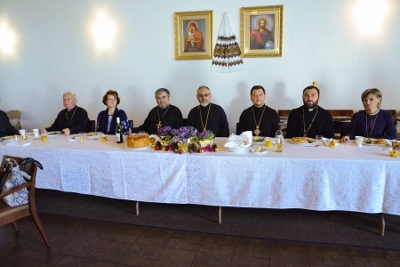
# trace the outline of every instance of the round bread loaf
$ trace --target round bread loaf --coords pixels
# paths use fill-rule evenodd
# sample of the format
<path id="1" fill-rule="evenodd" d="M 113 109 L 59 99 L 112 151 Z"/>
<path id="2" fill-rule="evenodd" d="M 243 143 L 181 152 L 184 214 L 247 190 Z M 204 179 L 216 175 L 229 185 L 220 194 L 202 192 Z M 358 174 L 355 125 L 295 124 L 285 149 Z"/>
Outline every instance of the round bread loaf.
<path id="1" fill-rule="evenodd" d="M 127 146 L 133 148 L 141 148 L 148 147 L 149 145 L 149 135 L 145 134 L 131 134 L 133 135 L 129 135 L 127 139 Z"/>

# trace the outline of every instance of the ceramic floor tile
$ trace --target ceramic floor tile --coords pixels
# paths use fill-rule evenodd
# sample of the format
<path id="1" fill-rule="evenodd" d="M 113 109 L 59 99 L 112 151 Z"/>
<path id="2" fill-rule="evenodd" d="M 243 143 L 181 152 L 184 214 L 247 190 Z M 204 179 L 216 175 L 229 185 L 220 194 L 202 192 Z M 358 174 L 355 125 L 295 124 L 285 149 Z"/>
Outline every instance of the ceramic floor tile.
<path id="1" fill-rule="evenodd" d="M 114 262 L 118 262 L 123 255 L 129 248 L 131 245 L 130 243 L 126 242 L 111 240 L 103 240 L 90 254 L 88 257 L 94 259 L 108 261 Z"/>
<path id="2" fill-rule="evenodd" d="M 239 256 L 233 256 L 231 265 L 229 266 L 234 267 L 269 267 L 269 260 L 264 258 L 255 258 Z"/>
<path id="3" fill-rule="evenodd" d="M 216 236 L 206 236 L 203 240 L 202 244 L 199 248 L 199 252 L 202 252 L 220 254 L 226 256 L 232 256 L 235 250 L 235 243 L 236 239 L 230 237 Z"/>
<path id="4" fill-rule="evenodd" d="M 199 252 L 198 252 L 192 265 L 194 267 L 207 266 L 211 267 L 212 266 L 219 266 L 223 267 L 230 266 L 232 260 L 231 256 L 222 255 L 213 253 Z"/>

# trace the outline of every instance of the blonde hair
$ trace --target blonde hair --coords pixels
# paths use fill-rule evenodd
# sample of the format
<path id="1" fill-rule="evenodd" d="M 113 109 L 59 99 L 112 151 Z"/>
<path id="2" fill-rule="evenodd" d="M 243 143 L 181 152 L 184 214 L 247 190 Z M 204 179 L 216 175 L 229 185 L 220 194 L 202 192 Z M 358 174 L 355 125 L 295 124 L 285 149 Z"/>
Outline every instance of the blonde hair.
<path id="1" fill-rule="evenodd" d="M 361 97 L 362 103 L 366 97 L 367 98 L 369 95 L 373 95 L 380 99 L 380 100 L 377 107 L 380 108 L 382 101 L 382 95 L 381 91 L 377 88 L 368 88 L 370 89 L 366 89 L 362 94 Z"/>

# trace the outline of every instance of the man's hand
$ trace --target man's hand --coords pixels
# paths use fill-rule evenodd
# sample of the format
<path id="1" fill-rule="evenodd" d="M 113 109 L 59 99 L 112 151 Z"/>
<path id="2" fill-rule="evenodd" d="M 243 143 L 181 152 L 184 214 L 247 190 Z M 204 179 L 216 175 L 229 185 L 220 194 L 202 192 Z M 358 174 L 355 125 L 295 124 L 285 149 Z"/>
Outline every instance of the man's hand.
<path id="1" fill-rule="evenodd" d="M 66 128 L 61 131 L 66 135 L 70 135 L 70 129 L 68 128 Z"/>

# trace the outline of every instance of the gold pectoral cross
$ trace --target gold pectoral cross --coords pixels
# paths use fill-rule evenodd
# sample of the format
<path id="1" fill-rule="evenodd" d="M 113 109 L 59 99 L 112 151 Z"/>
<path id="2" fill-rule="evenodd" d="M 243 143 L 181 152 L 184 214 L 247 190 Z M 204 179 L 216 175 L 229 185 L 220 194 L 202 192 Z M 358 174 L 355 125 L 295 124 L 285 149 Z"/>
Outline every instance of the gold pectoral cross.
<path id="1" fill-rule="evenodd" d="M 307 137 L 307 133 L 305 132 L 303 135 L 303 137 Z"/>
<path id="2" fill-rule="evenodd" d="M 206 130 L 206 128 L 203 128 L 204 133 Z"/>
<path id="3" fill-rule="evenodd" d="M 259 126 L 256 126 L 256 130 L 254 130 L 254 134 L 257 136 L 262 132 L 259 130 Z"/>
<path id="4" fill-rule="evenodd" d="M 157 129 L 159 129 L 161 126 L 162 125 L 160 119 L 157 125 Z"/>

